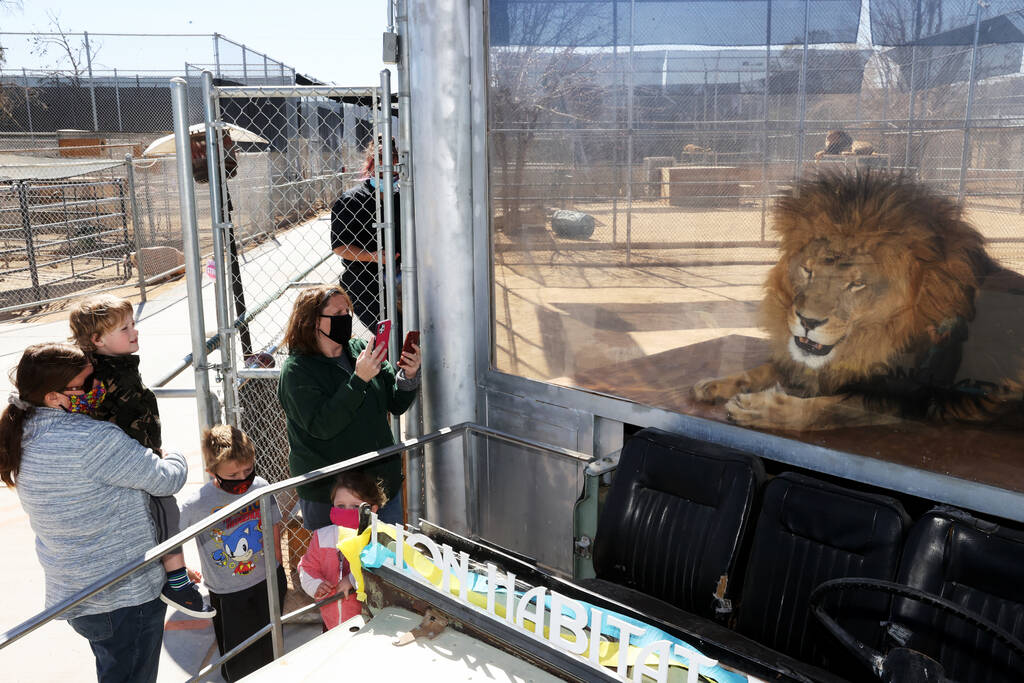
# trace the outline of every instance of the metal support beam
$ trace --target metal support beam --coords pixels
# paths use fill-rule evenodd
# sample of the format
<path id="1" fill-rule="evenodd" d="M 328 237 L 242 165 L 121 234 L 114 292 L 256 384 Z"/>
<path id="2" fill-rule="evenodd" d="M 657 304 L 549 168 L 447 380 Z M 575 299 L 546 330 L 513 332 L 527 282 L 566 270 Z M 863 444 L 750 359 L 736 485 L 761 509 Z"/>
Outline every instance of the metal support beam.
<path id="1" fill-rule="evenodd" d="M 214 110 L 212 73 L 207 70 L 202 72 L 202 86 L 208 171 L 214 260 L 217 277 L 214 288 L 217 325 L 220 342 L 220 369 L 224 385 L 223 400 L 228 424 L 238 426 L 237 403 L 235 395 L 234 361 L 234 329 L 231 323 L 228 294 L 228 284 L 232 277 L 227 267 L 225 249 L 225 234 L 229 222 L 224 220 L 220 167 L 220 156 L 217 152 L 220 148 L 220 137 L 215 127 L 217 116 Z"/>
<path id="2" fill-rule="evenodd" d="M 197 401 L 199 426 L 201 433 L 218 422 L 214 412 L 209 380 L 201 288 L 201 272 L 196 205 L 188 127 L 187 86 L 185 79 L 177 77 L 171 80 L 171 89 L 179 201 L 185 260 L 187 296 L 190 325 L 194 377 Z"/>
<path id="3" fill-rule="evenodd" d="M 473 420 L 476 412 L 475 341 L 477 334 L 474 311 L 474 263 L 467 255 L 475 254 L 473 177 L 476 166 L 474 148 L 472 117 L 471 67 L 469 50 L 452 50 L 452 46 L 483 45 L 482 37 L 473 34 L 470 4 L 462 0 L 408 0 L 407 16 L 431 16 L 431 21 L 408 21 L 408 33 L 400 38 L 409 43 L 409 95 L 416 103 L 416 115 L 412 119 L 412 151 L 416 164 L 416 243 L 421 302 L 421 327 L 423 343 L 423 394 L 424 428 Z M 465 468 L 459 445 L 444 444 L 428 451 L 426 462 L 426 517 L 450 528 L 462 531 L 466 526 Z M 481 227 L 487 220 L 480 215 Z"/>
<path id="4" fill-rule="evenodd" d="M 399 37 L 399 61 L 397 65 L 399 125 L 398 143 L 400 158 L 401 209 L 400 221 L 402 240 L 403 261 L 401 265 L 403 326 L 408 330 L 419 330 L 419 310 L 416 237 L 415 226 L 415 176 L 411 146 L 412 132 L 411 123 L 412 117 L 409 79 L 408 0 L 397 0 L 397 30 Z M 409 521 L 416 524 L 423 515 L 423 449 L 406 453 L 406 507 Z M 401 438 L 408 438 L 422 434 L 422 405 L 417 399 L 405 414 L 405 432 Z"/>

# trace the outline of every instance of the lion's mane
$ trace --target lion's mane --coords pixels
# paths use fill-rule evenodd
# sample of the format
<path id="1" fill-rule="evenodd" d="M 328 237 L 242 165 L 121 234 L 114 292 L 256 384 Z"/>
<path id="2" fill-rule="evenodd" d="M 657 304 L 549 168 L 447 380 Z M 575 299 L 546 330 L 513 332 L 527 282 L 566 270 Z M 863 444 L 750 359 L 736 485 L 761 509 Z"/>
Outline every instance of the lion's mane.
<path id="1" fill-rule="evenodd" d="M 769 273 L 761 309 L 761 324 L 771 335 L 774 362 L 789 391 L 801 395 L 835 394 L 891 373 L 910 356 L 934 344 L 952 320 L 970 320 L 974 313 L 974 298 L 980 280 L 998 268 L 986 253 L 984 238 L 963 219 L 959 205 L 900 175 L 877 172 L 825 173 L 798 183 L 789 195 L 779 200 L 774 210 L 774 226 L 780 237 L 780 260 Z M 790 276 L 792 262 L 810 242 L 823 240 L 841 249 L 869 253 L 880 268 L 887 283 L 901 293 L 901 307 L 885 320 L 853 326 L 843 343 L 848 349 L 842 358 L 816 371 L 792 360 L 786 348 L 792 336 L 786 320 L 794 301 L 794 288 Z"/>

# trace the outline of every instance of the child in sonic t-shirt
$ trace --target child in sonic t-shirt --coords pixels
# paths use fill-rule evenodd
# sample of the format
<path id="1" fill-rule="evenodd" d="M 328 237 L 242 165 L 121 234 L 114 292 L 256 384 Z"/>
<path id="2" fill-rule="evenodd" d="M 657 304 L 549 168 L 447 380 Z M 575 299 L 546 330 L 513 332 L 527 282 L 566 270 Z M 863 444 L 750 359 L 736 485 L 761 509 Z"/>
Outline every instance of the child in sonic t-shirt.
<path id="1" fill-rule="evenodd" d="M 219 651 L 223 655 L 269 623 L 269 604 L 267 595 L 265 554 L 271 542 L 275 551 L 280 604 L 282 609 L 286 588 L 285 572 L 280 563 L 280 515 L 275 499 L 270 497 L 270 520 L 262 519 L 258 500 L 216 524 L 196 537 L 203 571 L 203 580 L 209 590 L 211 604 L 217 611 L 213 621 Z M 215 513 L 252 490 L 267 487 L 268 483 L 254 473 L 255 450 L 249 438 L 238 429 L 227 425 L 217 425 L 205 431 L 201 440 L 204 463 L 212 479 L 182 504 L 181 525 L 185 528 Z M 226 681 L 236 681 L 274 660 L 272 640 L 269 633 L 221 666 L 221 672 Z"/>

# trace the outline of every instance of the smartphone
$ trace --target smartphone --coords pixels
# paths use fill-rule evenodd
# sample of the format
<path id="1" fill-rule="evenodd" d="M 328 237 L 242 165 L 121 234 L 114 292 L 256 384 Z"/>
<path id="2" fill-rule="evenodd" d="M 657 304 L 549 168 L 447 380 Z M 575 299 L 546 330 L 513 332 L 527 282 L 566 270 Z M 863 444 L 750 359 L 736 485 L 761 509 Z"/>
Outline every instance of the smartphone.
<path id="1" fill-rule="evenodd" d="M 412 330 L 407 333 L 402 348 L 402 353 L 413 352 L 413 346 L 414 344 L 418 346 L 420 342 L 420 332 L 417 330 Z"/>
<path id="2" fill-rule="evenodd" d="M 374 349 L 383 344 L 387 348 L 389 341 L 391 331 L 392 323 L 389 318 L 378 323 L 376 330 L 376 334 L 374 344 Z"/>

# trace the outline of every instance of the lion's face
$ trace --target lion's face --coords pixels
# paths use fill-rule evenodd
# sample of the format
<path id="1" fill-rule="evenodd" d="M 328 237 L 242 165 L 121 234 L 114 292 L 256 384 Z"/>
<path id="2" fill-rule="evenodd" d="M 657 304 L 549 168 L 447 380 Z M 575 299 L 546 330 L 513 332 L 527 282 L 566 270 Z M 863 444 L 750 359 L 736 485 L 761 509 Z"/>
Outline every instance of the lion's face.
<path id="1" fill-rule="evenodd" d="M 820 370 L 828 365 L 863 357 L 865 350 L 861 345 L 873 343 L 864 332 L 883 328 L 907 307 L 903 288 L 889 281 L 883 268 L 872 254 L 852 248 L 842 249 L 826 240 L 817 240 L 807 245 L 794 259 L 789 261 L 787 275 L 792 293 L 786 319 L 788 335 L 786 347 L 791 359 L 811 370 Z"/>
<path id="2" fill-rule="evenodd" d="M 874 174 L 826 176 L 801 183 L 800 192 L 780 200 L 775 209 L 775 228 L 780 236 L 780 260 L 769 274 L 762 309 L 762 323 L 772 335 L 774 358 L 790 389 L 811 395 L 832 393 L 853 382 L 885 373 L 927 352 L 937 331 L 956 318 L 971 319 L 977 268 L 986 258 L 981 235 L 961 220 L 957 206 L 900 177 Z"/>

